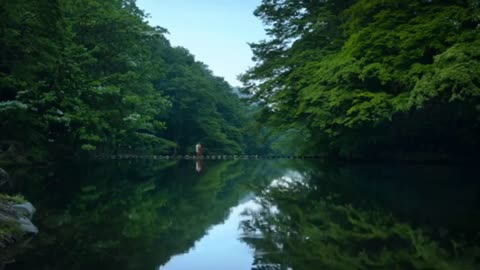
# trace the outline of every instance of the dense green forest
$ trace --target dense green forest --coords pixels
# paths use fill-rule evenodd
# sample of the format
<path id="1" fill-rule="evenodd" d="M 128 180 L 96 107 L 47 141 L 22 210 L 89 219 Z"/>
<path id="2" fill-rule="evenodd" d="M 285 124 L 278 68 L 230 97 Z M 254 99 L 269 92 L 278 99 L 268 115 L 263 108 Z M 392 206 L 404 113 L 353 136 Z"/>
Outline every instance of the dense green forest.
<path id="1" fill-rule="evenodd" d="M 242 76 L 246 91 L 254 95 L 254 100 L 263 107 L 260 120 L 276 129 L 277 140 L 295 141 L 295 152 L 304 154 L 321 153 L 329 156 L 351 159 L 380 158 L 428 160 L 451 160 L 475 157 L 480 148 L 480 2 L 475 0 L 433 0 L 429 1 L 409 0 L 360 0 L 354 1 L 264 0 L 254 13 L 265 23 L 269 39 L 251 45 L 257 64 Z"/>
<path id="2" fill-rule="evenodd" d="M 137 7 L 134 0 L 22 0 L 0 2 L 0 145 L 4 159 L 15 159 L 19 161 L 33 161 L 53 157 L 63 158 L 87 153 L 104 154 L 120 153 L 164 154 L 192 152 L 196 143 L 201 142 L 209 153 L 240 153 L 255 145 L 255 140 L 247 136 L 256 127 L 249 116 L 251 109 L 244 104 L 226 81 L 213 75 L 206 65 L 198 61 L 184 48 L 171 46 L 166 37 L 167 30 L 160 27 L 152 27 L 147 24 L 145 13 Z"/>
<path id="3" fill-rule="evenodd" d="M 87 153 L 99 154 L 126 153 L 189 153 L 195 143 L 202 142 L 208 152 L 229 154 L 246 152 L 267 153 L 271 147 L 282 153 L 323 155 L 331 157 L 354 159 L 378 159 L 453 160 L 473 157 L 480 148 L 480 33 L 480 4 L 476 0 L 450 1 L 347 0 L 343 1 L 263 0 L 254 13 L 264 22 L 269 39 L 251 44 L 256 64 L 242 75 L 243 91 L 252 95 L 251 105 L 245 105 L 229 84 L 215 75 L 184 48 L 171 46 L 167 38 L 167 29 L 149 26 L 146 14 L 137 7 L 134 0 L 48 0 L 1 1 L 0 28 L 0 147 L 2 159 L 41 160 L 50 157 L 78 156 Z"/>
<path id="4" fill-rule="evenodd" d="M 267 38 L 251 44 L 254 65 L 239 76 L 243 87 L 234 87 L 213 72 L 185 48 L 171 45 L 168 29 L 148 23 L 148 13 L 138 7 L 135 0 L 0 0 L 0 269 L 189 269 L 165 267 L 180 258 L 197 269 L 234 269 L 228 265 L 245 264 L 245 269 L 438 269 L 447 270 L 480 269 L 480 191 L 476 169 L 480 148 L 480 0 L 258 0 L 254 15 L 264 22 Z M 164 3 L 182 3 L 179 13 L 195 12 L 205 18 L 215 13 L 214 24 L 225 18 L 232 20 L 250 6 L 232 5 L 251 1 L 173 0 Z M 197 142 L 203 145 L 205 155 L 265 155 L 267 160 L 194 160 L 180 157 L 194 153 Z M 223 39 L 232 37 L 212 27 L 187 29 L 187 33 L 211 31 Z M 228 3 L 232 17 L 223 17 L 219 2 Z M 160 160 L 156 155 L 178 155 L 176 159 Z M 228 34 L 240 34 L 234 27 L 226 27 Z M 253 25 L 246 18 L 241 27 Z M 196 10 L 198 2 L 206 9 Z M 221 262 L 224 267 L 209 266 Z"/>

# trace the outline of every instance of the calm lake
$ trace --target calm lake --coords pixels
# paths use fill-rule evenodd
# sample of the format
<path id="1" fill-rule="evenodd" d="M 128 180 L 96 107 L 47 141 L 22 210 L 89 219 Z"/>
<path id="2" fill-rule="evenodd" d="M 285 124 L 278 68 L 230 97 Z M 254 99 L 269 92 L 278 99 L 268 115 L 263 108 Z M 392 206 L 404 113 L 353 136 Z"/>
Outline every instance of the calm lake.
<path id="1" fill-rule="evenodd" d="M 204 161 L 202 171 L 198 173 L 194 161 L 113 161 L 60 164 L 46 168 L 20 168 L 8 170 L 14 180 L 9 192 L 22 193 L 38 209 L 33 220 L 40 232 L 3 267 L 7 269 L 143 269 L 182 270 L 319 269 L 480 269 L 480 188 L 478 172 L 473 166 L 452 166 L 365 164 L 353 166 L 321 164 L 314 160 L 238 160 L 234 161 Z"/>

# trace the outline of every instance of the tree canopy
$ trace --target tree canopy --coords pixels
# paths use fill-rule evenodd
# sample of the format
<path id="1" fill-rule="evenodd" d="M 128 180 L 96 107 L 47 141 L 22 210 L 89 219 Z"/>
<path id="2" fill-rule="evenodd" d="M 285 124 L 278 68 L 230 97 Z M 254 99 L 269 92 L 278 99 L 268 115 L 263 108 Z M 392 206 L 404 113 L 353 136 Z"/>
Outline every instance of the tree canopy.
<path id="1" fill-rule="evenodd" d="M 209 153 L 242 153 L 246 148 L 246 134 L 242 129 L 242 123 L 246 121 L 245 113 L 247 109 L 226 81 L 212 74 L 206 65 L 198 61 L 184 48 L 171 46 L 166 36 L 166 28 L 148 26 L 144 12 L 138 8 L 133 0 L 64 0 L 46 1 L 21 0 L 17 1 L 2 1 L 0 5 L 0 49 L 0 144 L 2 152 L 21 154 L 30 159 L 42 159 L 53 154 L 63 156 L 88 152 L 107 154 L 119 152 L 138 153 L 172 153 L 176 147 L 179 153 L 192 151 L 196 142 L 202 142 Z"/>
<path id="2" fill-rule="evenodd" d="M 432 154 L 437 158 L 474 155 L 479 148 L 480 55 L 479 1 L 435 1 L 359 0 L 355 1 L 285 0 L 264 0 L 254 13 L 265 22 L 269 39 L 251 45 L 257 64 L 243 75 L 246 90 L 254 94 L 255 101 L 263 104 L 262 120 L 283 132 L 288 130 L 307 138 L 299 152 L 321 151 L 327 155 L 348 158 L 383 157 L 403 158 L 420 154 L 425 158 Z"/>

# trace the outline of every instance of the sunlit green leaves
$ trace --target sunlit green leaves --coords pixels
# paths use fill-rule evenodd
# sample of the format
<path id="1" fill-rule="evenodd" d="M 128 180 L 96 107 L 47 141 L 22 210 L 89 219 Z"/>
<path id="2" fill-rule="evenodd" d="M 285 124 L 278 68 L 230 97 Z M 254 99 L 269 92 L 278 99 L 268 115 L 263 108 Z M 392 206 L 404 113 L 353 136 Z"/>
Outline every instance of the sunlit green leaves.
<path id="1" fill-rule="evenodd" d="M 324 142 L 321 151 L 335 155 L 349 149 L 347 156 L 355 153 L 368 156 L 376 152 L 398 151 L 417 140 L 426 143 L 430 134 L 422 127 L 429 126 L 442 133 L 445 138 L 427 143 L 432 150 L 444 151 L 448 148 L 455 148 L 467 155 L 474 154 L 466 147 L 479 132 L 478 117 L 474 113 L 479 102 L 480 73 L 479 58 L 478 5 L 473 2 L 401 1 L 394 0 L 322 1 L 309 5 L 310 1 L 272 1 L 264 0 L 255 14 L 263 19 L 271 39 L 251 45 L 257 64 L 244 75 L 245 89 L 251 91 L 256 101 L 264 105 L 264 122 L 287 131 L 290 123 L 304 124 L 314 135 L 312 139 Z M 450 138 L 463 134 L 454 146 Z M 462 112 L 450 113 L 464 104 Z M 463 123 L 447 127 L 444 123 Z M 434 111 L 435 115 L 426 120 Z M 369 154 L 362 152 L 368 149 Z"/>
<path id="2" fill-rule="evenodd" d="M 242 153 L 244 146 L 242 142 L 244 135 L 239 132 L 245 108 L 226 82 L 214 76 L 205 64 L 198 62 L 185 48 L 173 48 L 164 36 L 166 29 L 147 25 L 145 14 L 131 0 L 75 0 L 37 1 L 23 0 L 14 2 L 2 2 L 0 11 L 2 15 L 0 21 L 2 54 L 0 58 L 0 112 L 2 116 L 1 129 L 0 140 L 17 141 L 28 148 L 46 148 L 46 142 L 56 142 L 47 146 L 52 155 L 76 154 L 83 151 L 102 153 L 122 152 L 169 153 L 176 147 L 186 150 L 200 142 L 205 142 L 212 151 L 234 153 Z"/>

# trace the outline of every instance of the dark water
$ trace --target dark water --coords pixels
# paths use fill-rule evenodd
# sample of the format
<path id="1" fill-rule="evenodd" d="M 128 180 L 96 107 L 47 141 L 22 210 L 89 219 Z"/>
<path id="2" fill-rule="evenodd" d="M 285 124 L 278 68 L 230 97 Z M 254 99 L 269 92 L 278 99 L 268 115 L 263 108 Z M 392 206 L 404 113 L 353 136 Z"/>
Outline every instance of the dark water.
<path id="1" fill-rule="evenodd" d="M 459 166 L 427 166 L 371 164 L 355 166 L 321 165 L 311 161 L 251 161 L 205 162 L 201 173 L 196 172 L 194 163 L 140 162 L 115 161 L 98 163 L 62 164 L 47 168 L 31 168 L 10 170 L 14 180 L 11 191 L 20 192 L 38 208 L 33 222 L 39 227 L 40 233 L 14 257 L 15 262 L 4 265 L 8 269 L 158 269 L 166 270 L 195 269 L 207 270 L 292 269 L 480 269 L 480 186 L 475 168 Z"/>

